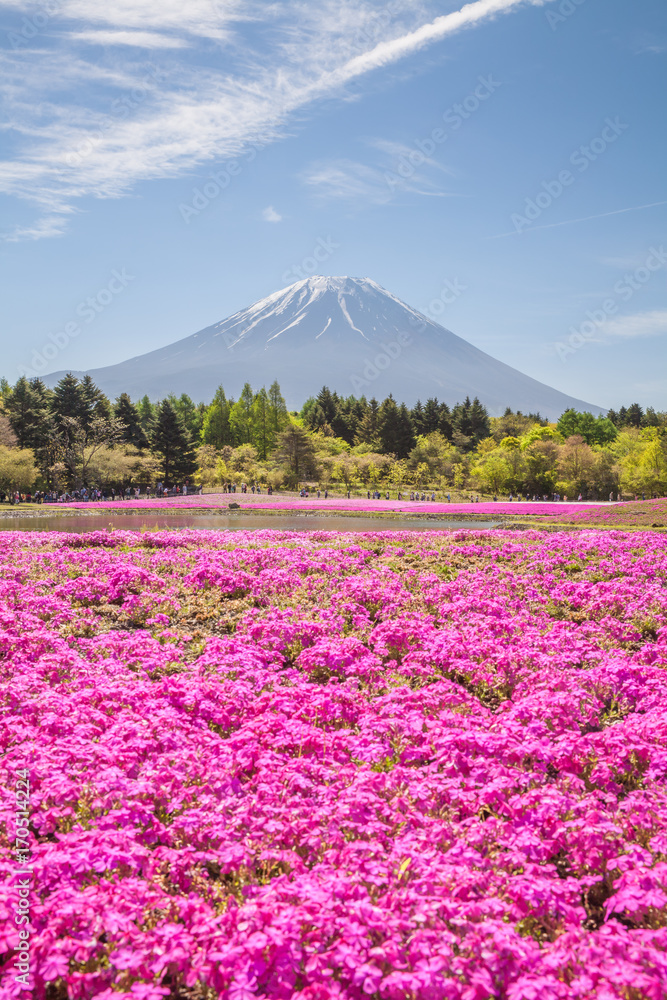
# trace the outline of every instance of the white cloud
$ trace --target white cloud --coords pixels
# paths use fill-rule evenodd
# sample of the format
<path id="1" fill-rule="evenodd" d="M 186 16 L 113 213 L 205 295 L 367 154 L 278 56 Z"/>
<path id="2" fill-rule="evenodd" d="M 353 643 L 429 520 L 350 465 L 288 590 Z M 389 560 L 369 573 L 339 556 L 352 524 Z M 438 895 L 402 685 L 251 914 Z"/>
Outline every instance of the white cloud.
<path id="1" fill-rule="evenodd" d="M 386 181 L 381 170 L 366 164 L 346 159 L 340 159 L 332 161 L 321 161 L 310 165 L 301 175 L 304 183 L 312 189 L 313 194 L 322 199 L 334 199 L 346 201 L 359 201 L 383 204 L 391 201 L 393 194 Z"/>
<path id="2" fill-rule="evenodd" d="M 273 223 L 277 223 L 283 220 L 283 216 L 278 213 L 272 206 L 268 206 L 268 207 L 264 209 L 262 213 L 262 217 L 266 222 Z"/>
<path id="3" fill-rule="evenodd" d="M 184 39 L 157 32 L 141 31 L 107 30 L 89 30 L 71 33 L 70 38 L 77 41 L 106 46 L 113 45 L 129 46 L 150 49 L 182 48 L 188 45 Z"/>
<path id="4" fill-rule="evenodd" d="M 441 190 L 421 173 L 415 172 L 409 176 L 403 177 L 393 171 L 389 165 L 381 167 L 347 159 L 340 159 L 329 161 L 320 161 L 310 165 L 301 175 L 302 181 L 309 187 L 316 198 L 323 200 L 337 200 L 360 204 L 386 204 L 392 201 L 398 192 L 407 192 L 427 196 L 446 197 L 449 193 Z"/>
<path id="5" fill-rule="evenodd" d="M 418 147 L 380 138 L 366 139 L 366 145 L 375 150 L 375 162 L 371 164 L 342 158 L 328 161 L 319 161 L 310 165 L 302 172 L 301 179 L 309 187 L 316 198 L 323 200 L 335 199 L 360 205 L 389 203 L 401 192 L 433 197 L 449 197 L 452 193 L 442 189 L 440 174 L 451 174 L 446 166 L 421 152 Z"/>
<path id="6" fill-rule="evenodd" d="M 396 0 L 383 9 L 368 0 L 322 0 L 316 5 L 299 0 L 278 3 L 234 0 L 119 0 L 106 5 L 95 0 L 60 0 L 47 25 L 23 45 L 0 53 L 5 129 L 12 132 L 14 156 L 0 164 L 0 192 L 37 204 L 50 218 L 69 212 L 79 199 L 123 197 L 140 181 L 181 176 L 208 161 L 237 157 L 254 145 L 265 145 L 287 134 L 290 119 L 324 97 L 347 97 L 346 85 L 363 75 L 392 64 L 457 31 L 519 7 L 541 4 L 542 0 L 479 0 L 424 24 L 428 1 Z M 142 37 L 154 60 L 161 48 L 169 57 L 161 66 L 138 63 L 135 41 Z M 27 16 L 23 0 L 0 0 L 0 7 Z M 90 57 L 85 48 L 105 34 L 108 41 Z M 181 50 L 164 47 L 171 37 L 188 46 Z M 437 186 L 429 181 L 421 193 L 437 193 Z M 58 104 L 54 102 L 53 80 L 58 80 Z M 196 47 L 197 59 L 187 58 L 188 50 Z M 368 183 L 379 193 L 378 177 Z M 40 224 L 23 227 L 37 233 Z"/>
<path id="7" fill-rule="evenodd" d="M 610 337 L 629 339 L 644 337 L 659 336 L 667 334 L 667 310 L 654 310 L 610 319 L 599 325 L 599 329 L 601 333 Z"/>

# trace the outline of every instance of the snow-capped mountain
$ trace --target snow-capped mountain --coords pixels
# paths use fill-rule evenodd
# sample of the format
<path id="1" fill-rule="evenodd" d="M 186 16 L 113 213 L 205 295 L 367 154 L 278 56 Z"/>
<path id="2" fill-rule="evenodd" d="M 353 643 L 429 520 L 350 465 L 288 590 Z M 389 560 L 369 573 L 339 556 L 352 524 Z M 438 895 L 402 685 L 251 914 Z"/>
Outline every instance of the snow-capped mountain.
<path id="1" fill-rule="evenodd" d="M 313 277 L 298 281 L 222 321 L 170 345 L 119 364 L 87 372 L 111 398 L 125 391 L 135 400 L 147 393 L 153 399 L 185 391 L 196 401 L 208 401 L 221 383 L 228 396 L 237 397 L 246 381 L 256 389 L 278 379 L 289 408 L 298 408 L 325 384 L 340 394 L 381 398 L 390 394 L 411 405 L 432 395 L 451 404 L 476 395 L 494 415 L 509 407 L 554 418 L 570 407 L 600 412 L 601 408 L 570 397 L 527 376 L 484 353 L 392 295 L 369 278 Z M 52 386 L 65 372 L 57 372 L 44 379 Z"/>

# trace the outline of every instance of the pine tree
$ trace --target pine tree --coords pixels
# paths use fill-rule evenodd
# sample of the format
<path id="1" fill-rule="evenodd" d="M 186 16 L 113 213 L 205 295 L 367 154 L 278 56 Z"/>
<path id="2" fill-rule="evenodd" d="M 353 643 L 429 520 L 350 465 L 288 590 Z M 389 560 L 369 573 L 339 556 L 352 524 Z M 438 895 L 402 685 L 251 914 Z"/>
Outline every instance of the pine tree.
<path id="1" fill-rule="evenodd" d="M 81 396 L 84 401 L 87 412 L 87 416 L 81 415 L 85 425 L 89 425 L 92 420 L 97 419 L 110 420 L 112 416 L 111 404 L 105 394 L 97 387 L 92 379 L 90 375 L 85 375 L 81 381 L 80 385 L 81 389 Z"/>
<path id="2" fill-rule="evenodd" d="M 268 455 L 273 449 L 275 442 L 275 435 L 272 428 L 271 411 L 269 397 L 266 390 L 263 386 L 254 397 L 252 408 L 252 429 L 253 443 L 257 449 L 259 459 L 264 462 Z"/>
<path id="3" fill-rule="evenodd" d="M 142 427 L 138 410 L 127 393 L 122 393 L 116 401 L 114 408 L 114 415 L 120 424 L 121 439 L 139 449 L 145 449 L 148 445 L 148 439 Z"/>
<path id="4" fill-rule="evenodd" d="M 437 429 L 448 441 L 452 441 L 453 437 L 453 427 L 451 411 L 447 403 L 443 402 L 439 408 L 439 417 Z"/>
<path id="5" fill-rule="evenodd" d="M 432 397 L 427 400 L 423 410 L 422 427 L 421 434 L 426 435 L 433 433 L 439 429 L 440 417 L 440 405 L 437 398 Z M 414 431 L 417 432 L 416 426 Z"/>
<path id="6" fill-rule="evenodd" d="M 231 407 L 230 416 L 230 425 L 236 444 L 247 444 L 252 443 L 253 431 L 253 423 L 252 425 L 254 396 L 250 383 L 245 383 L 239 400 Z"/>
<path id="7" fill-rule="evenodd" d="M 203 420 L 200 438 L 203 444 L 212 445 L 216 450 L 232 443 L 232 434 L 229 419 L 232 402 L 227 400 L 222 384 L 217 390 L 210 405 L 206 410 Z"/>
<path id="8" fill-rule="evenodd" d="M 397 419 L 396 442 L 396 455 L 399 460 L 407 458 L 414 447 L 416 442 L 415 435 L 410 413 L 405 403 L 403 403 L 398 407 Z"/>
<path id="9" fill-rule="evenodd" d="M 151 448 L 162 457 L 162 470 L 163 480 L 166 485 L 171 485 L 181 479 L 186 479 L 193 474 L 196 469 L 195 453 L 191 438 L 170 401 L 167 399 L 158 404 L 156 417 L 151 439 Z"/>
<path id="10" fill-rule="evenodd" d="M 379 449 L 381 446 L 379 436 L 379 411 L 380 407 L 378 401 L 373 397 L 367 405 L 365 413 L 357 428 L 356 442 L 370 445 L 374 449 Z"/>
<path id="11" fill-rule="evenodd" d="M 39 393 L 23 375 L 17 382 L 5 399 L 5 411 L 20 448 L 30 448 L 34 449 L 39 446 L 47 415 L 46 401 L 41 398 Z"/>
<path id="12" fill-rule="evenodd" d="M 488 413 L 486 409 L 477 397 L 475 397 L 470 408 L 470 417 L 471 435 L 475 445 L 490 435 L 490 422 Z"/>
<path id="13" fill-rule="evenodd" d="M 289 422 L 289 418 L 286 404 L 281 392 L 280 385 L 275 379 L 268 392 L 272 432 L 276 435 L 286 428 Z"/>
<path id="14" fill-rule="evenodd" d="M 203 416 L 191 398 L 187 393 L 183 393 L 177 398 L 173 393 L 167 397 L 172 405 L 185 429 L 186 429 L 193 439 L 197 439 L 200 435 Z"/>
<path id="15" fill-rule="evenodd" d="M 425 428 L 424 409 L 419 399 L 416 403 L 410 413 L 415 435 L 423 435 L 425 433 Z"/>
<path id="16" fill-rule="evenodd" d="M 276 457 L 278 461 L 286 466 L 288 471 L 288 481 L 290 485 L 297 486 L 315 473 L 315 456 L 314 449 L 311 439 L 306 431 L 296 424 L 291 424 L 279 436 L 277 444 Z"/>
<path id="17" fill-rule="evenodd" d="M 398 408 L 391 393 L 381 404 L 378 416 L 378 434 L 381 452 L 385 454 L 396 453 L 396 445 L 398 433 Z"/>
<path id="18" fill-rule="evenodd" d="M 89 426 L 92 419 L 92 409 L 89 392 L 84 394 L 81 383 L 72 373 L 67 373 L 55 386 L 51 400 L 51 411 L 55 419 L 56 426 L 68 446 L 72 443 L 72 421 L 77 421 L 79 425 L 85 429 Z"/>
<path id="19" fill-rule="evenodd" d="M 637 403 L 633 403 L 627 408 L 626 425 L 639 428 L 642 425 L 643 411 L 641 406 Z"/>
<path id="20" fill-rule="evenodd" d="M 155 408 L 149 399 L 148 395 L 144 395 L 137 406 L 140 422 L 145 434 L 150 437 L 155 416 Z"/>
<path id="21" fill-rule="evenodd" d="M 331 426 L 335 436 L 342 439 L 351 445 L 353 444 L 358 423 L 355 410 L 356 400 L 352 397 L 337 399 L 336 411 Z"/>
<path id="22" fill-rule="evenodd" d="M 316 398 L 325 415 L 326 422 L 333 427 L 337 412 L 337 406 L 338 398 L 336 394 L 331 392 L 326 385 L 320 391 Z"/>

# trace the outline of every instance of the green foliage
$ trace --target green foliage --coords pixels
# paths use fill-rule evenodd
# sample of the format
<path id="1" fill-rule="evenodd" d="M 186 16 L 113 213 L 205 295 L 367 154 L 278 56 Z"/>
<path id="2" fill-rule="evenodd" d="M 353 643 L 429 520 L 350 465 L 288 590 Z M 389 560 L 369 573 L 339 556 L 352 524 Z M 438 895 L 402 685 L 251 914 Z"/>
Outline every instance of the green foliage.
<path id="1" fill-rule="evenodd" d="M 591 445 L 597 444 L 602 445 L 610 443 L 617 437 L 618 432 L 614 424 L 609 418 L 600 416 L 596 417 L 588 411 L 580 413 L 571 408 L 563 413 L 558 422 L 557 429 L 564 439 L 577 435 L 581 436 L 586 444 Z"/>
<path id="2" fill-rule="evenodd" d="M 0 490 L 4 492 L 15 490 L 22 492 L 30 491 L 36 483 L 38 475 L 38 469 L 35 463 L 34 454 L 30 449 L 10 448 L 0 445 Z"/>
<path id="3" fill-rule="evenodd" d="M 300 485 L 307 481 L 353 489 L 406 488 L 480 490 L 489 494 L 514 493 L 549 495 L 555 492 L 606 497 L 611 492 L 667 494 L 667 414 L 633 405 L 603 417 L 568 409 L 555 424 L 508 408 L 501 417 L 490 418 L 479 400 L 467 398 L 451 408 L 432 397 L 410 409 L 390 396 L 383 400 L 341 396 L 325 386 L 305 403 L 299 416 L 290 417 L 278 383 L 255 390 L 246 382 L 238 402 L 228 398 L 220 385 L 209 405 L 194 402 L 186 393 L 155 404 L 146 395 L 136 404 L 123 392 L 112 406 L 88 375 L 80 379 L 69 373 L 51 391 L 38 379 L 20 378 L 13 387 L 0 381 L 0 446 L 11 452 L 29 449 L 41 474 L 40 483 L 65 485 L 158 478 L 173 484 L 197 474 L 206 483 L 223 483 L 240 477 L 249 483 Z"/>
<path id="4" fill-rule="evenodd" d="M 114 415 L 120 426 L 121 440 L 141 450 L 148 446 L 148 439 L 143 427 L 138 409 L 132 402 L 127 393 L 122 393 L 118 398 L 114 406 Z"/>
<path id="5" fill-rule="evenodd" d="M 151 449 L 161 457 L 161 469 L 163 481 L 167 485 L 192 476 L 196 469 L 196 463 L 194 447 L 189 433 L 169 399 L 165 399 L 159 404 L 151 438 Z"/>

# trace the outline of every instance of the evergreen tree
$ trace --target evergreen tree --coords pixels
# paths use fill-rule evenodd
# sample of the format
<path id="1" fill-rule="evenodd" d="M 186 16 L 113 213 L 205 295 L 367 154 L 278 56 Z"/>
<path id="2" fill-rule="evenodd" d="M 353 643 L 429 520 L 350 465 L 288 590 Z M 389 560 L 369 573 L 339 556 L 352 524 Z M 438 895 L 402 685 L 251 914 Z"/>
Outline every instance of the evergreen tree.
<path id="1" fill-rule="evenodd" d="M 79 381 L 73 374 L 67 373 L 57 384 L 53 391 L 51 402 L 51 410 L 54 416 L 56 425 L 69 442 L 70 434 L 68 420 L 78 420 L 84 428 L 89 426 L 92 419 L 92 407 L 89 386 L 85 394 Z"/>
<path id="2" fill-rule="evenodd" d="M 263 386 L 254 397 L 252 408 L 252 426 L 253 442 L 257 450 L 259 459 L 264 462 L 272 450 L 275 442 L 275 435 L 272 428 L 269 397 L 266 390 Z"/>
<path id="3" fill-rule="evenodd" d="M 348 444 L 352 445 L 355 437 L 357 425 L 356 406 L 355 408 L 356 401 L 354 397 L 344 398 L 334 397 L 336 402 L 336 411 L 331 426 L 335 436 L 345 440 Z"/>
<path id="4" fill-rule="evenodd" d="M 151 402 L 148 395 L 144 395 L 137 406 L 140 422 L 143 430 L 147 437 L 150 437 L 155 416 L 155 408 Z"/>
<path id="5" fill-rule="evenodd" d="M 490 423 L 487 411 L 477 397 L 471 401 L 468 395 L 462 404 L 457 403 L 452 411 L 452 424 L 454 431 L 458 432 L 460 445 L 466 449 L 470 449 L 490 434 Z"/>
<path id="6" fill-rule="evenodd" d="M 145 449 L 148 445 L 148 439 L 142 426 L 138 410 L 127 393 L 122 393 L 116 401 L 114 408 L 114 415 L 119 424 L 121 439 L 139 449 Z"/>
<path id="7" fill-rule="evenodd" d="M 378 419 L 378 435 L 380 443 L 381 452 L 385 454 L 396 453 L 396 444 L 399 430 L 398 423 L 398 408 L 391 393 L 382 403 L 379 410 Z"/>
<path id="8" fill-rule="evenodd" d="M 194 449 L 189 433 L 182 423 L 172 403 L 167 398 L 158 405 L 151 441 L 151 448 L 162 458 L 162 470 L 163 480 L 166 485 L 171 485 L 181 479 L 187 479 L 196 471 L 196 463 Z"/>
<path id="9" fill-rule="evenodd" d="M 168 397 L 181 422 L 194 441 L 199 438 L 201 431 L 203 415 L 187 393 L 183 393 L 177 398 L 172 394 Z"/>
<path id="10" fill-rule="evenodd" d="M 5 411 L 20 448 L 36 448 L 40 445 L 45 423 L 47 418 L 47 408 L 46 401 L 23 375 L 17 382 L 5 399 Z"/>
<path id="11" fill-rule="evenodd" d="M 471 436 L 475 445 L 490 435 L 490 422 L 488 412 L 476 396 L 471 404 L 470 413 Z"/>
<path id="12" fill-rule="evenodd" d="M 323 431 L 325 427 L 330 429 L 330 425 L 327 424 L 326 418 L 324 412 L 314 396 L 309 398 L 301 409 L 300 415 L 305 425 L 309 430 L 316 432 Z"/>
<path id="13" fill-rule="evenodd" d="M 252 443 L 253 431 L 253 410 L 254 396 L 250 383 L 245 383 L 239 400 L 231 407 L 229 421 L 236 444 L 247 444 Z"/>
<path id="14" fill-rule="evenodd" d="M 439 429 L 440 419 L 440 405 L 437 398 L 432 398 L 428 398 L 424 406 L 421 431 L 417 431 L 417 427 L 415 425 L 415 432 L 425 435 L 431 434 Z"/>
<path id="15" fill-rule="evenodd" d="M 425 428 L 424 409 L 420 400 L 417 400 L 416 404 L 410 412 L 410 416 L 412 421 L 412 426 L 416 435 L 422 435 L 426 433 Z"/>
<path id="16" fill-rule="evenodd" d="M 85 375 L 81 381 L 80 386 L 81 396 L 84 402 L 86 414 L 82 413 L 81 417 L 87 430 L 93 419 L 102 419 L 107 421 L 111 420 L 112 414 L 111 405 L 105 394 L 97 387 L 92 379 L 90 375 Z"/>
<path id="17" fill-rule="evenodd" d="M 228 401 L 225 394 L 224 389 L 221 384 L 217 389 L 213 399 L 204 416 L 200 437 L 203 444 L 212 445 L 215 449 L 220 449 L 226 445 L 232 444 L 232 435 L 229 418 L 233 400 Z"/>
<path id="18" fill-rule="evenodd" d="M 336 394 L 331 392 L 325 385 L 320 391 L 316 398 L 318 403 L 322 409 L 324 413 L 326 421 L 333 427 L 337 412 L 337 408 L 338 398 Z"/>
<path id="19" fill-rule="evenodd" d="M 287 467 L 289 484 L 295 487 L 308 478 L 315 474 L 315 455 L 313 445 L 308 433 L 301 427 L 293 423 L 279 435 L 276 454 L 277 461 Z"/>
<path id="20" fill-rule="evenodd" d="M 641 406 L 637 403 L 633 403 L 627 410 L 626 421 L 625 420 L 627 426 L 635 427 L 639 427 L 642 425 L 643 411 Z"/>
<path id="21" fill-rule="evenodd" d="M 453 441 L 453 434 L 454 430 L 451 411 L 447 403 L 443 402 L 439 408 L 439 418 L 437 430 L 449 441 Z"/>
<path id="22" fill-rule="evenodd" d="M 374 449 L 379 449 L 381 446 L 379 435 L 379 413 L 380 407 L 378 401 L 373 397 L 367 405 L 365 414 L 357 426 L 356 442 L 370 445 Z"/>
<path id="23" fill-rule="evenodd" d="M 399 460 L 407 458 L 414 447 L 416 443 L 416 439 L 410 413 L 405 403 L 403 403 L 399 406 L 397 414 L 396 443 L 395 452 Z"/>
<path id="24" fill-rule="evenodd" d="M 280 386 L 275 379 L 268 391 L 271 423 L 271 429 L 276 436 L 280 432 L 289 424 L 289 418 L 286 404 L 281 392 Z"/>

